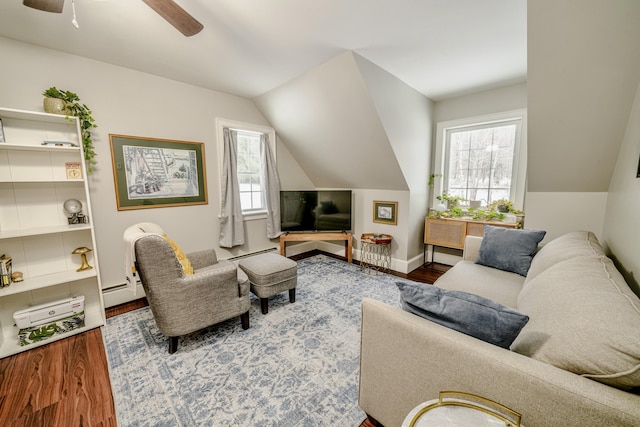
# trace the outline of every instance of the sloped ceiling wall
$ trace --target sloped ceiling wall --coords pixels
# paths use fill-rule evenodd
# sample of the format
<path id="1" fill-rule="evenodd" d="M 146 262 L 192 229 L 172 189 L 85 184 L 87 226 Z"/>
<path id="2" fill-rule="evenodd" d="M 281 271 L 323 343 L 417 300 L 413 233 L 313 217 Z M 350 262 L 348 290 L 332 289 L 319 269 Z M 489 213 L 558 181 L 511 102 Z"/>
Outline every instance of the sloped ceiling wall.
<path id="1" fill-rule="evenodd" d="M 528 192 L 607 192 L 624 134 L 640 73 L 640 0 L 617 0 L 613 2 L 600 0 L 537 0 L 528 2 L 527 12 L 528 16 Z"/>
<path id="2" fill-rule="evenodd" d="M 426 185 L 430 171 L 430 156 L 432 131 L 433 102 L 408 85 L 360 55 L 353 53 L 354 58 L 363 77 L 382 124 L 395 155 L 399 163 L 408 186 L 412 193 L 426 192 Z"/>
<path id="3" fill-rule="evenodd" d="M 301 76 L 255 99 L 255 103 L 278 133 L 280 139 L 317 188 L 341 188 L 395 190 L 408 190 L 409 186 L 398 161 L 353 53 L 346 52 Z"/>
<path id="4" fill-rule="evenodd" d="M 637 175 L 640 171 L 640 85 L 639 83 L 623 142 L 619 155 L 609 191 L 604 231 L 605 237 L 604 241 L 623 275 L 634 291 L 640 296 L 640 260 L 638 256 L 640 252 L 640 228 L 637 223 L 640 209 L 640 179 Z"/>

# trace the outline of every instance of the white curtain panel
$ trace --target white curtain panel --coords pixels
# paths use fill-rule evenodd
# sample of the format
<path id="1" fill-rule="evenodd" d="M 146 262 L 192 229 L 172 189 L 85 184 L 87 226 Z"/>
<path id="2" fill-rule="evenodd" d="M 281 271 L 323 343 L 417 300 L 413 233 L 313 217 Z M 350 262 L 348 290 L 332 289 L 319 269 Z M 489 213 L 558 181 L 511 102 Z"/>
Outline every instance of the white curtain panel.
<path id="1" fill-rule="evenodd" d="M 263 169 L 263 179 L 265 191 L 265 205 L 267 212 L 267 219 L 266 226 L 267 238 L 272 239 L 279 237 L 282 233 L 281 231 L 280 210 L 280 184 L 277 172 L 276 162 L 269 143 L 269 135 L 263 134 L 260 139 L 261 157 Z"/>
<path id="2" fill-rule="evenodd" d="M 245 243 L 244 230 L 244 224 L 240 198 L 239 185 L 237 177 L 237 132 L 228 128 L 223 128 L 224 142 L 224 149 L 222 174 L 221 197 L 220 232 L 219 246 L 226 248 L 242 245 Z"/>

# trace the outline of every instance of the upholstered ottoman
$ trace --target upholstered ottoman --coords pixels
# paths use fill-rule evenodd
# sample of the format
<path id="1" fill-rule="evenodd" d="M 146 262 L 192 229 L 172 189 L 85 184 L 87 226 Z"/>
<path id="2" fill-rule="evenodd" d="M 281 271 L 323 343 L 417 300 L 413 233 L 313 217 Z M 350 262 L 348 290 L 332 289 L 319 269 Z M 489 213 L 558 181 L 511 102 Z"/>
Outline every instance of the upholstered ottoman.
<path id="1" fill-rule="evenodd" d="M 297 283 L 297 264 L 295 261 L 274 253 L 265 253 L 240 260 L 239 265 L 249 278 L 251 292 L 260 298 L 261 306 L 261 310 L 263 314 L 268 314 L 268 299 L 288 289 L 289 297 L 291 303 L 295 303 L 295 290 Z"/>

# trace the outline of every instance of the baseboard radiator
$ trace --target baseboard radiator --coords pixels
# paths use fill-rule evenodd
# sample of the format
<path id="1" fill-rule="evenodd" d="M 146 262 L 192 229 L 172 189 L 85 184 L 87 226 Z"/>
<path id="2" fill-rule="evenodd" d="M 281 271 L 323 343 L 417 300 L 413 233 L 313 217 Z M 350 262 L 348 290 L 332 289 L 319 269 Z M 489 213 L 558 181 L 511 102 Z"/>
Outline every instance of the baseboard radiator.
<path id="1" fill-rule="evenodd" d="M 233 257 L 227 258 L 228 260 L 233 261 L 239 260 L 245 258 L 275 251 L 279 249 L 275 246 L 274 248 L 270 248 L 262 250 L 235 256 Z"/>

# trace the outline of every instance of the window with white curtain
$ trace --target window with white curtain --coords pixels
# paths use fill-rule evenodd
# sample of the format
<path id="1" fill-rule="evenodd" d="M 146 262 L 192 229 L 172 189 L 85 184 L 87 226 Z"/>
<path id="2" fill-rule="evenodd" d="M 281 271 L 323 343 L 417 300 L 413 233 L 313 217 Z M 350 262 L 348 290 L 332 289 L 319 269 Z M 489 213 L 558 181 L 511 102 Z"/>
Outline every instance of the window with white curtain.
<path id="1" fill-rule="evenodd" d="M 438 123 L 437 129 L 435 174 L 441 179 L 434 192 L 434 197 L 444 193 L 459 196 L 466 200 L 479 201 L 485 206 L 498 199 L 509 199 L 518 207 L 522 207 L 524 198 L 526 169 L 526 117 L 524 109 L 495 115 Z"/>
<path id="2" fill-rule="evenodd" d="M 237 175 L 240 192 L 242 211 L 245 216 L 260 217 L 266 213 L 266 189 L 263 180 L 264 173 L 260 153 L 260 135 L 268 134 L 272 151 L 275 156 L 275 132 L 273 128 L 223 119 L 217 119 L 217 123 L 219 155 L 219 170 L 222 171 L 223 145 L 223 129 L 226 127 L 237 131 Z"/>

